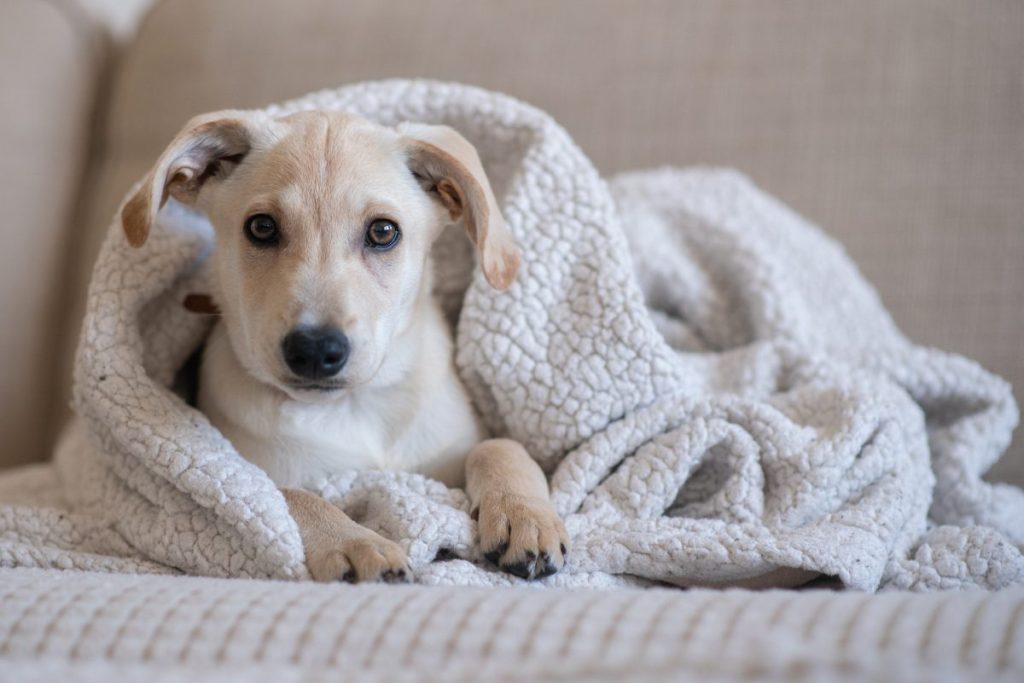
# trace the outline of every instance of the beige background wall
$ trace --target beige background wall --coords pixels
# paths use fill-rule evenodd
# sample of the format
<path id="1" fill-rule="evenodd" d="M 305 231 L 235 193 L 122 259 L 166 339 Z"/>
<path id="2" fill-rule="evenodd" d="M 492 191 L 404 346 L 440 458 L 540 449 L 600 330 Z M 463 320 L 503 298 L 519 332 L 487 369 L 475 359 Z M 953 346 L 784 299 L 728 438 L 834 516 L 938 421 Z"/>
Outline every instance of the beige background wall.
<path id="1" fill-rule="evenodd" d="M 1021 387 L 1024 379 L 1024 3 L 1011 0 L 868 0 L 846 3 L 811 0 L 518 0 L 514 2 L 375 0 L 175 0 L 158 4 L 113 70 L 86 201 L 75 215 L 74 281 L 66 288 L 68 302 L 80 302 L 97 244 L 119 199 L 189 115 L 222 107 L 253 106 L 357 80 L 397 76 L 423 76 L 474 83 L 522 97 L 554 113 L 605 173 L 666 163 L 733 165 L 840 239 L 880 292 L 902 328 L 917 341 L 969 355 Z M 130 26 L 132 10 L 112 0 L 84 0 L 95 17 L 114 12 L 122 26 Z M 1012 454 L 995 474 L 1024 482 L 1024 452 L 1018 435 Z M 67 377 L 66 357 L 78 322 L 74 312 L 64 332 L 56 378 Z"/>
<path id="2" fill-rule="evenodd" d="M 77 5 L 96 22 L 119 41 L 126 41 L 131 38 L 139 22 L 156 0 L 77 0 Z M 70 3 L 74 0 L 65 0 Z"/>

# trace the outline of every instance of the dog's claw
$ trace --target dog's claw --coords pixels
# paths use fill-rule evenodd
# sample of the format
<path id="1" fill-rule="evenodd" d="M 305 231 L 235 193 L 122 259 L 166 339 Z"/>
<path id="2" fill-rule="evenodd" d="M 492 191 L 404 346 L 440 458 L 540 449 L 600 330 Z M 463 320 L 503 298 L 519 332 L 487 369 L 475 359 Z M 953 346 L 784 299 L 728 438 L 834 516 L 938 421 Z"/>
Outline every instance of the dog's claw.
<path id="1" fill-rule="evenodd" d="M 501 569 L 518 577 L 529 580 L 545 578 L 554 574 L 560 569 L 547 552 L 543 552 L 538 560 L 536 553 L 530 551 L 526 553 L 527 559 L 520 562 L 504 563 L 500 565 Z"/>
<path id="2" fill-rule="evenodd" d="M 534 562 L 521 562 L 512 564 L 502 565 L 503 570 L 516 576 L 528 580 L 532 578 L 534 566 Z"/>
<path id="3" fill-rule="evenodd" d="M 353 583 L 380 581 L 404 581 L 410 573 L 408 566 L 408 561 L 404 551 L 399 545 L 367 530 L 362 532 L 358 536 L 339 539 L 335 547 L 307 554 L 307 566 L 313 579 L 321 582 L 334 581 Z"/>
<path id="4" fill-rule="evenodd" d="M 388 584 L 403 583 L 407 583 L 409 580 L 409 572 L 405 569 L 400 569 L 396 570 L 386 570 L 381 576 L 381 580 Z"/>
<path id="5" fill-rule="evenodd" d="M 493 564 L 498 565 L 502 556 L 504 555 L 507 550 L 509 545 L 507 541 L 506 541 L 489 551 L 485 552 L 484 556 L 487 561 Z"/>
<path id="6" fill-rule="evenodd" d="M 515 494 L 503 494 L 493 497 L 486 497 L 481 501 L 478 527 L 483 554 L 487 561 L 513 575 L 527 580 L 544 578 L 557 572 L 563 567 L 567 549 L 568 538 L 561 520 L 548 500 L 538 497 L 534 498 Z"/>
<path id="7" fill-rule="evenodd" d="M 559 569 L 547 552 L 542 553 L 540 561 L 535 565 L 535 578 L 541 579 L 555 574 Z"/>

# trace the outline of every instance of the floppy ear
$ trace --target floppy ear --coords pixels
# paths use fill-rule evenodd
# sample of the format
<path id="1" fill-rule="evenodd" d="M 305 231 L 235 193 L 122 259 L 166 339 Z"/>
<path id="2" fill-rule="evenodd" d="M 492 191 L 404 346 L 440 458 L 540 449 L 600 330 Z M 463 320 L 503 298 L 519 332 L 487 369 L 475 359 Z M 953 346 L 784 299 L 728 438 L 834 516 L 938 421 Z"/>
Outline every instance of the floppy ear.
<path id="1" fill-rule="evenodd" d="M 410 169 L 425 189 L 436 196 L 447 209 L 453 222 L 462 219 L 469 237 L 475 246 L 481 267 L 489 285 L 500 290 L 507 289 L 516 278 L 520 262 L 520 252 L 508 231 L 475 148 L 459 133 L 448 126 L 404 123 L 397 128 L 406 151 Z"/>
<path id="2" fill-rule="evenodd" d="M 135 248 L 144 244 L 157 214 L 170 195 L 187 204 L 192 204 L 201 187 L 209 178 L 226 173 L 249 152 L 256 125 L 254 114 L 240 111 L 223 111 L 194 117 L 178 134 L 161 155 L 136 192 L 124 205 L 121 212 L 122 225 L 129 244 Z"/>

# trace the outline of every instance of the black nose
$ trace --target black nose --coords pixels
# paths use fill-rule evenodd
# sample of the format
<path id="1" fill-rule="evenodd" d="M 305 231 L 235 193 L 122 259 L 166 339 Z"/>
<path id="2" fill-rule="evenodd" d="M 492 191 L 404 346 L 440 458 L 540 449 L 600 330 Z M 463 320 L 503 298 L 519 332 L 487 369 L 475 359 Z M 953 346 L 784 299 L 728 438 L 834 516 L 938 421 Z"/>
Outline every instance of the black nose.
<path id="1" fill-rule="evenodd" d="M 350 346 L 348 339 L 342 332 L 336 329 L 323 327 L 324 328 L 299 328 L 292 331 L 283 339 L 282 346 L 283 356 L 288 366 L 296 376 L 312 380 L 328 378 L 337 374 L 344 366 L 349 356 Z"/>

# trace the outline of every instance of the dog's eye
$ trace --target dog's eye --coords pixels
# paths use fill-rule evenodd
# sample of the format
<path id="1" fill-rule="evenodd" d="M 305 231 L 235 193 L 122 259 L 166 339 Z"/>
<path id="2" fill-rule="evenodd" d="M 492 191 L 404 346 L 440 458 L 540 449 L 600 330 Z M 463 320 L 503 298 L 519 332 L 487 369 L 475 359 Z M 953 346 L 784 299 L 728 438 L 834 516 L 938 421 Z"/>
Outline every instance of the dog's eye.
<path id="1" fill-rule="evenodd" d="M 278 226 L 274 218 L 266 214 L 256 214 L 247 219 L 244 226 L 244 232 L 249 241 L 258 246 L 269 246 L 277 243 L 279 238 L 279 233 Z"/>
<path id="2" fill-rule="evenodd" d="M 392 221 L 385 219 L 377 219 L 369 224 L 366 234 L 366 243 L 368 247 L 377 250 L 388 250 L 395 246 L 400 238 L 401 232 L 397 224 Z"/>

